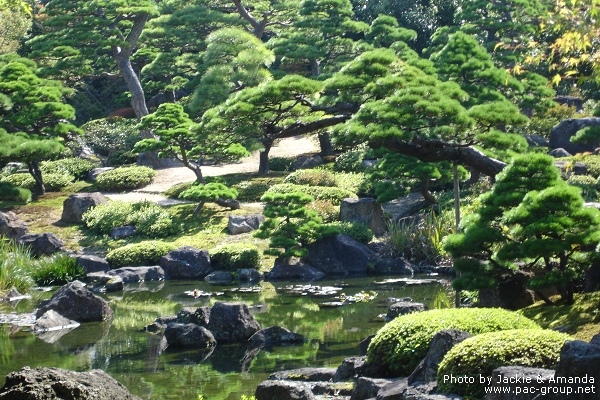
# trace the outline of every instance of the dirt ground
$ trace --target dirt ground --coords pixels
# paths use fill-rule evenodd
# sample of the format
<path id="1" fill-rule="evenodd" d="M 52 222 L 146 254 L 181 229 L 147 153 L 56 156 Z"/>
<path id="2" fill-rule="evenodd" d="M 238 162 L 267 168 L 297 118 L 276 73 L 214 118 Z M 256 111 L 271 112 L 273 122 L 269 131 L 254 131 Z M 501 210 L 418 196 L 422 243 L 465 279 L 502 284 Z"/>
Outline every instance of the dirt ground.
<path id="1" fill-rule="evenodd" d="M 147 200 L 156 202 L 165 205 L 176 203 L 176 200 L 167 199 L 160 194 L 176 184 L 195 180 L 195 175 L 191 170 L 185 167 L 176 167 L 157 170 L 157 174 L 151 184 L 147 186 L 128 193 L 102 193 L 107 197 L 113 200 L 136 201 Z M 314 153 L 319 151 L 319 147 L 314 139 L 303 137 L 294 137 L 281 140 L 277 145 L 272 148 L 269 154 L 270 157 L 291 157 L 309 153 Z M 259 160 L 259 154 L 257 150 L 250 156 L 243 159 L 237 163 L 202 167 L 202 171 L 205 176 L 218 176 L 232 173 L 255 172 L 258 170 Z"/>

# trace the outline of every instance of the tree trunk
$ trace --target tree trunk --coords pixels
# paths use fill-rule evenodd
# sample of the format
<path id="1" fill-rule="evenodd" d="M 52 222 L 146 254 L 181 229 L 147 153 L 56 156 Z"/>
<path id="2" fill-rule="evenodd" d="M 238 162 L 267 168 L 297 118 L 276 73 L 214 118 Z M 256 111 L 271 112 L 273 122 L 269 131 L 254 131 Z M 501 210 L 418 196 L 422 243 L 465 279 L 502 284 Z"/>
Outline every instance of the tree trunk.
<path id="1" fill-rule="evenodd" d="M 334 154 L 333 147 L 330 136 L 328 132 L 326 132 L 318 134 L 318 138 L 320 147 L 320 152 L 321 156 L 327 156 L 332 155 Z"/>
<path id="2" fill-rule="evenodd" d="M 29 172 L 35 181 L 35 188 L 34 190 L 36 195 L 41 195 L 45 194 L 46 189 L 43 180 L 42 173 L 39 167 L 39 161 L 34 161 L 27 163 Z"/>
<path id="3" fill-rule="evenodd" d="M 259 167 L 258 174 L 262 176 L 266 175 L 269 171 L 269 153 L 274 142 L 264 140 L 263 145 L 264 149 L 259 152 Z"/>

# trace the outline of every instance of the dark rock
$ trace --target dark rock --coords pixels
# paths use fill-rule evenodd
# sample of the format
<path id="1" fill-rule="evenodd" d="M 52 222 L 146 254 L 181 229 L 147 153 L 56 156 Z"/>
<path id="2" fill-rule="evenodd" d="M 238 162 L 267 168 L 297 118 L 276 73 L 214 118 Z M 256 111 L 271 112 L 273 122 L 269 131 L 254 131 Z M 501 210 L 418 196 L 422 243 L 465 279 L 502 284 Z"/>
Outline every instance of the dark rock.
<path id="1" fill-rule="evenodd" d="M 136 232 L 136 230 L 135 226 L 131 225 L 126 225 L 128 226 L 121 226 L 112 228 L 110 233 L 110 237 L 114 239 L 118 239 L 130 237 L 134 236 Z"/>
<path id="2" fill-rule="evenodd" d="M 553 100 L 558 103 L 564 105 L 566 105 L 570 107 L 574 107 L 577 112 L 583 111 L 583 100 L 581 97 L 573 96 L 561 95 L 557 95 Z"/>
<path id="3" fill-rule="evenodd" d="M 324 399 L 330 399 L 330 398 L 343 400 L 345 398 L 349 399 L 353 391 L 353 382 L 317 382 L 311 388 L 313 394 L 320 396 L 325 396 Z"/>
<path id="4" fill-rule="evenodd" d="M 124 284 L 123 280 L 120 276 L 112 275 L 102 272 L 94 272 L 86 275 L 85 279 L 86 283 L 92 284 L 94 288 L 94 291 L 113 292 L 122 291 L 124 288 Z"/>
<path id="5" fill-rule="evenodd" d="M 243 282 L 256 282 L 261 281 L 262 277 L 261 273 L 257 270 L 253 268 L 246 268 L 238 270 L 238 279 Z"/>
<path id="6" fill-rule="evenodd" d="M 354 379 L 362 375 L 363 375 L 363 371 L 367 362 L 366 356 L 362 356 L 360 357 L 354 357 L 346 358 L 342 363 L 337 369 L 333 379 L 334 382 L 343 381 L 350 379 Z"/>
<path id="7" fill-rule="evenodd" d="M 204 349 L 216 346 L 216 341 L 212 333 L 204 327 L 202 327 L 192 323 L 185 324 L 179 323 L 169 323 L 164 332 L 165 337 L 169 346 L 174 347 L 199 348 Z"/>
<path id="8" fill-rule="evenodd" d="M 420 303 L 403 301 L 399 302 L 393 304 L 389 306 L 387 311 L 386 320 L 390 321 L 400 315 L 410 314 L 411 313 L 425 311 L 426 307 L 423 303 Z"/>
<path id="9" fill-rule="evenodd" d="M 593 378 L 595 384 L 600 381 L 600 347 L 596 345 L 577 340 L 565 342 L 561 350 L 559 360 L 556 369 L 555 377 L 574 378 L 576 377 L 581 378 L 587 377 L 588 379 Z M 587 385 L 577 383 L 572 385 L 573 389 L 573 394 L 569 396 L 569 400 L 579 400 L 590 399 L 590 394 L 575 394 L 577 386 L 583 386 Z"/>
<path id="10" fill-rule="evenodd" d="M 369 272 L 377 274 L 394 275 L 407 275 L 412 276 L 416 271 L 416 266 L 411 263 L 402 257 L 398 257 L 396 258 L 378 258 L 375 262 L 372 268 Z"/>
<path id="11" fill-rule="evenodd" d="M 209 322 L 211 309 L 208 305 L 196 308 L 190 307 L 186 307 L 179 311 L 176 317 L 176 322 L 181 323 L 192 323 L 197 325 L 207 327 Z"/>
<path id="12" fill-rule="evenodd" d="M 212 308 L 210 314 L 210 319 L 207 327 L 213 334 L 216 340 L 220 343 L 244 342 L 261 329 L 259 324 L 250 313 L 247 305 L 243 303 L 230 303 L 216 302 Z"/>
<path id="13" fill-rule="evenodd" d="M 600 334 L 595 334 L 597 335 L 593 336 L 591 340 L 590 339 L 590 344 L 600 347 Z"/>
<path id="14" fill-rule="evenodd" d="M 81 282 L 76 280 L 59 288 L 50 299 L 41 303 L 36 313 L 36 318 L 40 317 L 49 310 L 53 310 L 64 317 L 79 322 L 104 321 L 112 318 L 113 312 L 107 301 L 97 296 L 84 286 Z"/>
<path id="15" fill-rule="evenodd" d="M 0 212 L 0 236 L 10 239 L 17 239 L 29 233 L 29 230 L 27 226 L 14 212 L 9 211 L 7 212 Z"/>
<path id="16" fill-rule="evenodd" d="M 104 258 L 99 257 L 94 255 L 76 255 L 75 257 L 77 264 L 83 268 L 86 274 L 97 272 L 106 272 L 110 270 L 109 262 Z"/>
<path id="17" fill-rule="evenodd" d="M 563 158 L 572 156 L 573 155 L 563 148 L 557 148 L 548 152 L 549 155 L 555 158 Z"/>
<path id="18" fill-rule="evenodd" d="M 308 246 L 308 255 L 306 259 L 309 264 L 328 275 L 339 275 L 366 274 L 372 264 L 375 260 L 375 254 L 370 248 L 347 235 L 339 234 L 318 240 Z"/>
<path id="19" fill-rule="evenodd" d="M 359 198 L 361 199 L 345 198 L 340 205 L 340 220 L 345 221 L 361 223 L 369 227 L 375 236 L 383 236 L 387 231 L 387 227 L 383 212 L 382 206 L 373 198 Z"/>
<path id="20" fill-rule="evenodd" d="M 53 310 L 49 310 L 38 318 L 32 328 L 34 332 L 42 332 L 58 330 L 63 329 L 70 329 L 81 325 L 77 322 L 64 317 Z"/>
<path id="21" fill-rule="evenodd" d="M 160 266 L 142 266 L 140 267 L 125 267 L 112 270 L 108 271 L 108 275 L 120 277 L 124 283 L 134 283 L 146 281 L 157 281 L 165 279 L 165 273 Z"/>
<path id="22" fill-rule="evenodd" d="M 64 250 L 64 242 L 51 233 L 43 233 L 39 234 L 27 234 L 22 236 L 17 239 L 18 243 L 30 249 L 31 253 L 36 257 L 53 254 Z"/>
<path id="23" fill-rule="evenodd" d="M 72 400 L 140 400 L 137 396 L 133 396 L 125 387 L 102 370 L 94 370 L 83 372 L 78 372 L 55 368 L 36 368 L 24 367 L 20 371 L 7 374 L 5 385 L 0 390 L 0 400 L 47 400 L 51 399 Z"/>
<path id="24" fill-rule="evenodd" d="M 304 381 L 308 382 L 327 381 L 332 380 L 336 372 L 336 368 L 315 368 L 307 367 L 305 368 L 300 368 L 291 370 L 279 371 L 272 373 L 269 377 L 270 380 L 283 380 Z"/>
<path id="25" fill-rule="evenodd" d="M 71 194 L 68 198 L 64 200 L 61 221 L 66 222 L 79 223 L 83 222 L 82 215 L 89 209 L 98 205 L 106 203 L 107 199 L 99 192 L 94 192 L 92 193 L 79 193 Z"/>
<path id="26" fill-rule="evenodd" d="M 233 276 L 231 272 L 227 271 L 213 271 L 204 277 L 204 280 L 209 283 L 219 285 L 227 285 L 233 283 Z"/>
<path id="27" fill-rule="evenodd" d="M 305 340 L 302 335 L 292 332 L 285 328 L 277 326 L 272 326 L 261 330 L 252 335 L 247 341 L 253 346 L 258 346 L 268 348 L 279 346 L 303 344 Z"/>
<path id="28" fill-rule="evenodd" d="M 503 391 L 510 387 L 511 389 L 505 393 L 488 393 L 485 398 L 487 400 L 530 400 L 542 398 L 551 398 L 553 397 L 540 396 L 540 389 L 550 386 L 549 380 L 554 377 L 554 371 L 549 369 L 535 368 L 516 366 L 506 366 L 495 369 L 492 373 L 492 387 L 504 388 L 501 390 Z M 523 389 L 524 384 L 528 388 L 536 388 L 529 393 L 521 393 L 515 394 L 515 389 Z M 520 383 L 507 383 L 499 384 L 498 382 L 504 379 L 512 380 Z M 526 384 L 523 383 L 523 380 L 529 380 Z M 516 379 L 520 379 L 518 382 Z"/>
<path id="29" fill-rule="evenodd" d="M 164 270 L 167 279 L 203 279 L 214 270 L 210 264 L 210 258 L 209 253 L 205 250 L 201 250 L 191 247 L 183 247 L 179 249 L 171 251 L 160 259 L 160 265 Z"/>
<path id="30" fill-rule="evenodd" d="M 124 288 L 124 283 L 123 279 L 119 276 L 112 276 L 109 280 L 104 283 L 104 291 L 107 293 L 122 291 Z"/>
<path id="31" fill-rule="evenodd" d="M 593 262 L 586 274 L 585 282 L 584 287 L 585 292 L 592 292 L 600 290 L 600 263 L 596 262 Z"/>
<path id="32" fill-rule="evenodd" d="M 315 397 L 312 392 L 310 386 L 304 383 L 300 382 L 280 381 L 268 380 L 260 383 L 256 389 L 255 394 L 256 400 L 313 400 Z"/>
<path id="33" fill-rule="evenodd" d="M 428 207 L 429 205 L 424 199 L 422 195 L 417 192 L 413 192 L 402 198 L 390 201 L 382 205 L 385 213 L 391 215 L 392 222 L 396 223 L 401 219 L 413 216 L 419 211 Z"/>
<path id="34" fill-rule="evenodd" d="M 568 176 L 569 174 L 580 175 L 588 175 L 588 167 L 586 163 L 580 162 L 575 162 L 562 160 L 559 158 L 555 159 L 553 165 L 560 170 L 563 176 Z"/>
<path id="35" fill-rule="evenodd" d="M 91 170 L 88 174 L 87 178 L 91 181 L 95 181 L 99 175 L 105 172 L 107 172 L 114 169 L 114 167 L 104 167 L 100 168 L 95 168 Z"/>
<path id="36" fill-rule="evenodd" d="M 443 330 L 435 334 L 430 343 L 428 353 L 415 370 L 408 378 L 408 383 L 412 385 L 416 383 L 423 383 L 436 381 L 438 367 L 446 353 L 457 344 L 472 336 L 468 332 L 451 329 L 449 330 Z"/>
<path id="37" fill-rule="evenodd" d="M 371 335 L 366 338 L 360 341 L 358 347 L 358 352 L 360 356 L 364 356 L 367 355 L 367 349 L 375 335 Z"/>
<path id="38" fill-rule="evenodd" d="M 535 302 L 535 295 L 527 286 L 531 277 L 530 274 L 521 271 L 517 271 L 509 275 L 506 274 L 499 283 L 497 289 L 483 289 L 479 291 L 479 301 L 478 305 L 481 307 L 499 307 L 511 310 L 517 310 L 529 306 Z"/>
<path id="39" fill-rule="evenodd" d="M 292 163 L 291 168 L 292 170 L 307 169 L 311 169 L 323 164 L 323 158 L 318 155 L 308 155 L 306 156 L 300 156 L 297 160 Z"/>
<path id="40" fill-rule="evenodd" d="M 527 142 L 530 147 L 549 147 L 549 143 L 547 139 L 540 135 L 534 134 L 529 134 L 524 136 Z"/>
<path id="41" fill-rule="evenodd" d="M 260 214 L 253 214 L 251 215 L 240 216 L 238 215 L 229 215 L 228 220 L 228 229 L 230 233 L 235 235 L 238 234 L 250 232 L 259 228 L 259 227 L 265 220 L 264 215 Z"/>
<path id="42" fill-rule="evenodd" d="M 600 125 L 600 118 L 581 118 L 579 119 L 568 119 L 560 123 L 552 129 L 549 140 L 550 148 L 553 149 L 562 148 L 571 154 L 586 152 L 593 152 L 600 144 L 600 143 L 596 142 L 584 144 L 574 143 L 571 142 L 571 138 L 580 130 L 587 127 L 597 126 Z"/>
<path id="43" fill-rule="evenodd" d="M 356 382 L 355 388 L 351 396 L 351 400 L 362 400 L 371 398 L 375 398 L 382 388 L 388 386 L 391 382 L 395 382 L 397 380 L 384 379 L 361 377 L 360 376 Z M 406 381 L 405 379 L 401 381 L 406 386 Z"/>
<path id="44" fill-rule="evenodd" d="M 283 259 L 279 258 L 275 260 L 274 267 L 264 276 L 269 280 L 285 280 L 308 281 L 317 280 L 325 276 L 325 273 L 298 259 L 293 258 L 291 259 Z"/>

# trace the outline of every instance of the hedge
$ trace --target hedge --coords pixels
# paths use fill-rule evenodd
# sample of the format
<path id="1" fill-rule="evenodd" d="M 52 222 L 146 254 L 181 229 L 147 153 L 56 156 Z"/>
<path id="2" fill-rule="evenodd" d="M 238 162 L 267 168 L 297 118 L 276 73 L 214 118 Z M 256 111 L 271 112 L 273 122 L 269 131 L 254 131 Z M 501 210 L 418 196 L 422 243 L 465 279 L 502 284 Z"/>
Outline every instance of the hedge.
<path id="1" fill-rule="evenodd" d="M 139 243 L 130 244 L 110 251 L 105 257 L 113 269 L 128 266 L 134 266 L 157 265 L 161 257 L 165 255 L 171 251 L 177 248 L 173 245 L 157 241 L 147 241 Z"/>

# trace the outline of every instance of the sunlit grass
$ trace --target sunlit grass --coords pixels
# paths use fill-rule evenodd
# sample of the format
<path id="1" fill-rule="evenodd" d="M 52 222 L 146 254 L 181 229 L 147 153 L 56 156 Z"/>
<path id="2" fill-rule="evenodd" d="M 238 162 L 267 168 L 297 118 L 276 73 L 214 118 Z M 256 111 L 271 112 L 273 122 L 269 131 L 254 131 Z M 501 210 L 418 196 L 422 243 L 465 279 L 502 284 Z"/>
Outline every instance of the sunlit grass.
<path id="1" fill-rule="evenodd" d="M 30 252 L 25 247 L 18 245 L 11 241 L 0 239 L 0 296 L 14 288 L 21 293 L 26 293 L 33 286 L 34 282 L 30 275 L 30 271 L 32 260 Z"/>

